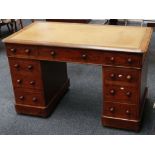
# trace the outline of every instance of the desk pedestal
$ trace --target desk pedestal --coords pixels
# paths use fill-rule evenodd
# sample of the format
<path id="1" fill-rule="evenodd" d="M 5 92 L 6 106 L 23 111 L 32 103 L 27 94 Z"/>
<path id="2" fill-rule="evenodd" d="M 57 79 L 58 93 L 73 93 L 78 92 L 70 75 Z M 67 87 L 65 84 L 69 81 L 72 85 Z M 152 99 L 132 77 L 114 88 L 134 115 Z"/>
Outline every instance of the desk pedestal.
<path id="1" fill-rule="evenodd" d="M 148 90 L 146 86 L 147 72 L 147 57 L 144 61 L 143 67 L 141 68 L 130 68 L 106 66 L 103 67 L 103 94 L 104 102 L 103 106 L 102 123 L 104 126 L 131 130 L 137 131 L 140 129 L 142 118 L 143 111 L 147 96 L 147 94 Z"/>
<path id="2" fill-rule="evenodd" d="M 13 58 L 9 58 L 11 72 L 16 102 L 15 106 L 17 113 L 29 115 L 40 116 L 45 117 L 49 116 L 56 106 L 61 97 L 63 96 L 68 89 L 69 85 L 69 80 L 67 76 L 67 67 L 66 63 L 62 62 L 54 62 L 40 61 L 23 59 Z"/>

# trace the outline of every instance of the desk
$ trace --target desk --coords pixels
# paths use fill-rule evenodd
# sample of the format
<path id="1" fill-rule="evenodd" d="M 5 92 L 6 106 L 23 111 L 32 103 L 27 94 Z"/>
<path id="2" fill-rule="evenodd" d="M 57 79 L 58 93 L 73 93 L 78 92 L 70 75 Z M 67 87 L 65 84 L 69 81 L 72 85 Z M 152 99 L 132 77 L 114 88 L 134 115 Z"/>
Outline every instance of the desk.
<path id="1" fill-rule="evenodd" d="M 66 62 L 70 62 L 84 64 L 94 64 L 101 65 L 103 69 L 103 99 L 102 122 L 104 126 L 139 131 L 145 101 L 147 94 L 146 80 L 147 78 L 147 54 L 152 32 L 151 28 L 115 26 L 108 26 L 89 24 L 62 23 L 52 22 L 36 22 L 3 40 L 6 46 L 7 53 L 10 66 L 15 97 L 16 102 L 15 106 L 17 113 L 38 116 L 46 117 L 51 114 L 60 99 L 65 93 L 67 91 L 70 84 L 67 72 Z"/>

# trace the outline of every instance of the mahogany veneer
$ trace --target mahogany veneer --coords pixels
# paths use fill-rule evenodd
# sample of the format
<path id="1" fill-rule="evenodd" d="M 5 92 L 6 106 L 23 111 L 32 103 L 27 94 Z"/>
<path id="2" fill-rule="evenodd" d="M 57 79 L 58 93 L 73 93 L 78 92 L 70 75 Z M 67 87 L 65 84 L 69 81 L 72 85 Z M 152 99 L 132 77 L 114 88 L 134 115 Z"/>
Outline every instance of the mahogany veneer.
<path id="1" fill-rule="evenodd" d="M 18 113 L 45 117 L 50 114 L 57 104 L 59 99 L 63 96 L 68 89 L 69 85 L 69 80 L 67 74 L 67 69 L 66 62 L 74 62 L 84 64 L 95 64 L 102 65 L 103 69 L 103 101 L 104 99 L 102 118 L 102 122 L 104 126 L 119 128 L 138 131 L 140 127 L 144 105 L 147 95 L 147 88 L 146 84 L 147 74 L 147 56 L 148 48 L 152 32 L 152 29 L 148 28 L 126 27 L 119 27 L 95 25 L 56 23 L 39 23 L 37 22 L 9 37 L 4 40 L 6 46 L 10 67 L 16 102 L 15 106 Z"/>

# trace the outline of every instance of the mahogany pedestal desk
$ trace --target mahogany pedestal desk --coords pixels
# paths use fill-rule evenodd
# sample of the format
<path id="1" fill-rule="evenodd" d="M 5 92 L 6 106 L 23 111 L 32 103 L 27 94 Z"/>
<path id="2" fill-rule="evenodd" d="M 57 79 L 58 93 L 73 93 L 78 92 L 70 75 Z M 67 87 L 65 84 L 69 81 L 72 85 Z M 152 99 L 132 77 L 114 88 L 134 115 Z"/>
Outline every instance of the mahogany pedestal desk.
<path id="1" fill-rule="evenodd" d="M 71 62 L 85 64 L 94 64 L 101 65 L 103 69 L 103 105 L 102 122 L 104 126 L 139 131 L 144 105 L 147 93 L 146 81 L 147 77 L 147 56 L 149 44 L 151 38 L 152 28 L 142 27 L 105 26 L 101 25 L 66 23 L 48 22 L 36 22 L 3 40 L 6 46 L 7 53 L 10 66 L 15 97 L 16 102 L 15 106 L 17 113 L 45 117 L 49 115 L 55 107 L 60 99 L 68 89 L 69 85 L 69 79 L 67 75 L 67 71 L 66 62 Z"/>

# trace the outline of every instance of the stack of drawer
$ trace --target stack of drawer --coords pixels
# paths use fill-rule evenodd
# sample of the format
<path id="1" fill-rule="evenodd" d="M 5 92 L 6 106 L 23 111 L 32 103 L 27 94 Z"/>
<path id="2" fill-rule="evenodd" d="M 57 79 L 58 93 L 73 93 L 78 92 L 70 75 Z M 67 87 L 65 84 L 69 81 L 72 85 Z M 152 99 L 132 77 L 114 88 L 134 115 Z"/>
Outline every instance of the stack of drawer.
<path id="1" fill-rule="evenodd" d="M 20 45 L 21 46 L 14 45 L 10 45 L 7 50 L 9 58 L 10 68 L 15 95 L 16 100 L 16 104 L 22 105 L 27 106 L 25 105 L 34 106 L 45 106 L 44 98 L 43 87 L 41 76 L 41 67 L 39 61 L 33 60 L 30 59 L 37 55 L 37 48 L 36 46 L 32 46 L 32 47 Z M 22 58 L 26 58 L 27 59 L 22 59 Z"/>
<path id="2" fill-rule="evenodd" d="M 8 44 L 7 47 L 8 60 L 9 60 L 11 74 L 15 97 L 16 101 L 16 105 L 15 106 L 18 113 L 26 114 L 30 115 L 41 116 L 45 117 L 49 115 L 54 108 L 56 104 L 58 99 L 63 95 L 68 88 L 69 86 L 69 81 L 67 75 L 67 68 L 66 63 L 60 62 L 61 63 L 42 61 L 36 60 L 38 55 L 38 47 L 36 46 L 12 44 Z"/>
<path id="3" fill-rule="evenodd" d="M 145 70 L 142 70 L 143 59 L 143 55 L 129 54 L 121 54 L 116 57 L 113 52 L 112 54 L 107 54 L 106 59 L 106 63 L 103 67 L 103 74 L 104 79 L 103 88 L 104 94 L 103 92 L 104 99 L 103 114 L 102 118 L 104 126 L 108 126 L 122 128 L 130 128 L 136 130 L 138 130 L 140 121 L 141 119 L 141 111 L 143 107 L 141 103 L 145 94 L 146 89 L 142 87 L 143 83 L 141 83 L 142 79 L 141 78 L 141 74 L 144 74 Z"/>
<path id="4" fill-rule="evenodd" d="M 40 64 L 36 61 L 26 60 L 23 61 L 22 59 L 14 58 L 9 58 L 10 65 L 12 77 L 12 79 L 14 86 L 15 95 L 16 99 L 16 103 L 19 104 L 35 106 L 44 106 L 45 104 L 44 99 L 43 101 L 44 96 L 43 95 L 45 94 L 41 93 L 43 90 L 43 88 L 41 78 Z"/>

